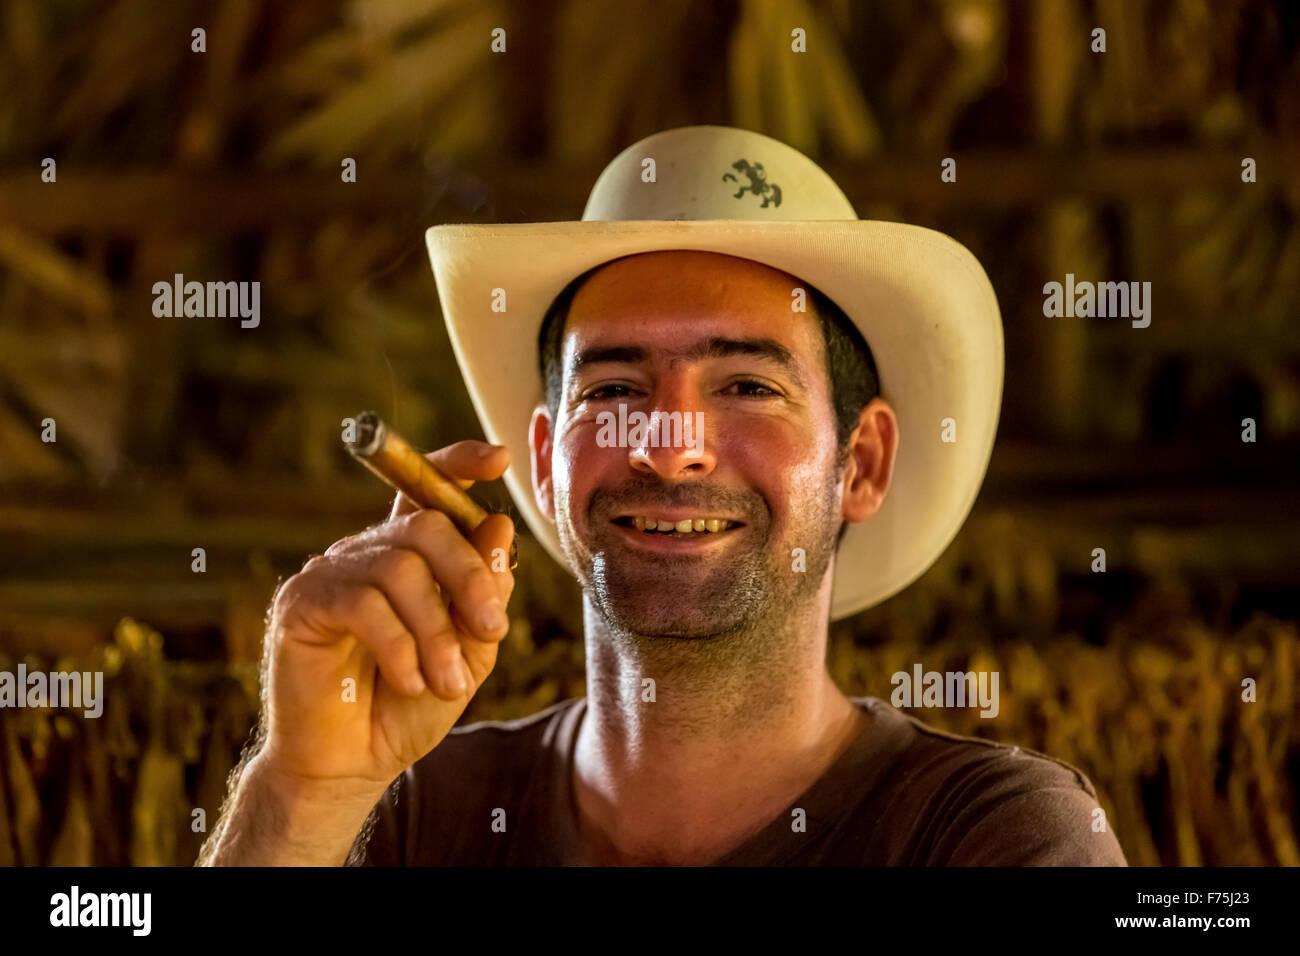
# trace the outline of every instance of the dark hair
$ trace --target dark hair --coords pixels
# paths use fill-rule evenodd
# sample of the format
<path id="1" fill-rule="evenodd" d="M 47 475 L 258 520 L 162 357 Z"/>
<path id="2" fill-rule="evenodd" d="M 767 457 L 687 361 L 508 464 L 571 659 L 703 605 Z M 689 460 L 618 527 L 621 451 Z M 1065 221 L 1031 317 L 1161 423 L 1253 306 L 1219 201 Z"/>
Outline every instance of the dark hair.
<path id="1" fill-rule="evenodd" d="M 861 410 L 880 394 L 879 377 L 871 350 L 856 326 L 835 302 L 810 283 L 800 281 L 800 285 L 807 290 L 813 313 L 819 322 L 825 347 L 825 360 L 836 423 L 837 447 L 841 464 L 847 458 L 849 436 L 857 425 Z M 570 281 L 551 303 L 545 315 L 538 336 L 538 359 L 547 405 L 553 421 L 557 416 L 561 397 L 563 378 L 561 355 L 563 332 L 572 301 L 586 280 L 607 263 L 601 263 Z M 846 530 L 847 523 L 842 523 L 837 539 L 837 547 Z"/>

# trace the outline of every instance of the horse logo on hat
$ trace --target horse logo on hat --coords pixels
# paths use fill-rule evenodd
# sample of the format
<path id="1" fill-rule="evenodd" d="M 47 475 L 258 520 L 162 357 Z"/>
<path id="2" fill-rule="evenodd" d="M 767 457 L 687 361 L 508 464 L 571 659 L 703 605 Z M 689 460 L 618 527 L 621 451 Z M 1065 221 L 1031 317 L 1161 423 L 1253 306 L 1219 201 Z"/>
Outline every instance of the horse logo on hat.
<path id="1" fill-rule="evenodd" d="M 740 199 L 747 191 L 764 198 L 760 208 L 765 208 L 770 204 L 780 207 L 782 192 L 778 185 L 767 182 L 763 165 L 759 163 L 752 164 L 742 158 L 732 164 L 732 168 L 748 177 L 749 184 L 740 188 L 733 198 Z M 721 178 L 735 182 L 740 182 L 733 174 L 727 173 Z"/>

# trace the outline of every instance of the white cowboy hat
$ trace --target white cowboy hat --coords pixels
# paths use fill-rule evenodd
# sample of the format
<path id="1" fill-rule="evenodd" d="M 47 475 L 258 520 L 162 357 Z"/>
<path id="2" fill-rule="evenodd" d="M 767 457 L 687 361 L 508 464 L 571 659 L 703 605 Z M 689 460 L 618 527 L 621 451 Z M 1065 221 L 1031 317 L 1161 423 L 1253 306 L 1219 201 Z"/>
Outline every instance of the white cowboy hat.
<path id="1" fill-rule="evenodd" d="M 704 250 L 753 260 L 802 278 L 829 296 L 860 329 L 877 363 L 882 396 L 896 411 L 900 435 L 891 485 L 880 510 L 869 521 L 848 525 L 835 563 L 831 618 L 843 618 L 887 599 L 922 575 L 950 543 L 973 505 L 991 454 L 1001 402 L 1004 363 L 1002 323 L 994 291 L 981 265 L 965 247 L 942 233 L 914 225 L 860 219 L 830 175 L 800 152 L 767 136 L 737 128 L 702 125 L 662 131 L 626 148 L 606 166 L 591 192 L 581 221 L 496 224 L 446 224 L 427 229 L 426 241 L 450 338 L 473 403 L 489 441 L 507 446 L 512 460 L 504 479 L 530 529 L 559 563 L 568 568 L 554 525 L 539 510 L 530 484 L 528 426 L 533 408 L 544 399 L 537 354 L 537 334 L 550 303 L 569 281 L 598 264 L 628 255 L 663 250 Z M 506 311 L 492 310 L 495 289 L 505 291 Z M 944 441 L 945 418 L 954 420 L 956 441 Z M 653 159 L 654 181 L 642 180 Z"/>

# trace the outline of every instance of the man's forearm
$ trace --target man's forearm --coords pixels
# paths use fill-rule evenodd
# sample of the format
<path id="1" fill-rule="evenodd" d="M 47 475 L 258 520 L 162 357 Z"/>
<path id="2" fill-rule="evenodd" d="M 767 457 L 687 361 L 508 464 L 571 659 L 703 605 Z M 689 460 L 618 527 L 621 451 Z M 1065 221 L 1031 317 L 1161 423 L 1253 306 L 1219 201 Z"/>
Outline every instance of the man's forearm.
<path id="1" fill-rule="evenodd" d="M 200 865 L 227 866 L 343 866 L 355 838 L 384 789 L 364 786 L 349 787 L 343 784 L 309 784 L 277 774 L 258 755 L 246 765 L 211 846 L 200 859 Z"/>

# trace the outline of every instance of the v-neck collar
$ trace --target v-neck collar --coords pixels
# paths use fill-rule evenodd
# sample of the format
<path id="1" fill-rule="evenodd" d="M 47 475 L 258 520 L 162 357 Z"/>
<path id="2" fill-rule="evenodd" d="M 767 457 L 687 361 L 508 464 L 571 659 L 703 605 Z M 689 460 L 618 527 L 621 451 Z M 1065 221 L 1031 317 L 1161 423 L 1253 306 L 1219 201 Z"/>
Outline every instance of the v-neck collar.
<path id="1" fill-rule="evenodd" d="M 781 865 L 793 861 L 833 830 L 840 819 L 879 786 L 890 765 L 902 753 L 909 728 L 906 717 L 874 696 L 848 699 L 870 717 L 861 729 L 821 776 L 770 822 L 731 851 L 706 865 L 715 866 Z M 579 828 L 575 783 L 575 756 L 578 733 L 587 710 L 587 699 L 583 696 L 563 715 L 557 736 L 558 746 L 551 781 L 551 843 L 557 863 L 580 866 L 588 862 Z M 805 812 L 806 832 L 794 832 L 791 825 L 792 813 L 797 807 Z"/>

